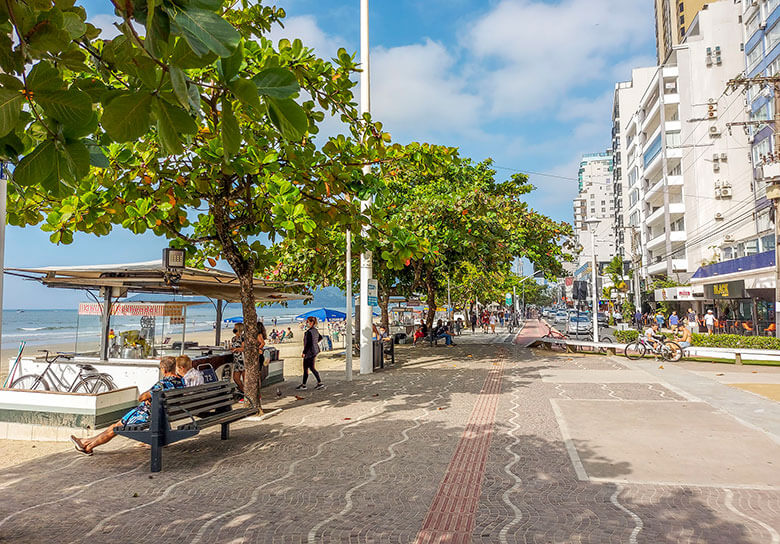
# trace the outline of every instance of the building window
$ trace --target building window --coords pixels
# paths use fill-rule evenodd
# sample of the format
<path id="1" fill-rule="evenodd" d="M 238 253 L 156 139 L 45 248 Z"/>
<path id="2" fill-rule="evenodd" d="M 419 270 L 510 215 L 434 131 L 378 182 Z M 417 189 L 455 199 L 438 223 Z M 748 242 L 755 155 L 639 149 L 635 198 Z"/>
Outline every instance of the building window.
<path id="1" fill-rule="evenodd" d="M 771 50 L 780 40 L 780 24 L 776 24 L 766 33 L 767 45 L 767 52 L 771 51 Z"/>
<path id="2" fill-rule="evenodd" d="M 761 237 L 761 251 L 763 252 L 770 251 L 775 249 L 775 239 L 773 234 L 772 234 Z"/>
<path id="3" fill-rule="evenodd" d="M 639 193 L 638 189 L 633 189 L 635 190 L 632 190 L 629 197 L 630 205 L 631 206 L 632 206 L 638 201 L 639 197 Z"/>
<path id="4" fill-rule="evenodd" d="M 747 67 L 750 71 L 761 59 L 763 54 L 763 50 L 761 46 L 761 41 L 748 53 L 747 58 Z"/>
<path id="5" fill-rule="evenodd" d="M 682 13 L 684 12 L 684 6 L 683 2 L 680 2 L 679 7 L 679 12 Z"/>
<path id="6" fill-rule="evenodd" d="M 680 21 L 680 25 L 684 25 L 685 23 L 685 19 L 684 14 L 681 14 L 679 17 Z"/>
<path id="7" fill-rule="evenodd" d="M 758 29 L 760 21 L 760 18 L 758 14 L 756 14 L 746 23 L 746 38 L 749 40 Z"/>

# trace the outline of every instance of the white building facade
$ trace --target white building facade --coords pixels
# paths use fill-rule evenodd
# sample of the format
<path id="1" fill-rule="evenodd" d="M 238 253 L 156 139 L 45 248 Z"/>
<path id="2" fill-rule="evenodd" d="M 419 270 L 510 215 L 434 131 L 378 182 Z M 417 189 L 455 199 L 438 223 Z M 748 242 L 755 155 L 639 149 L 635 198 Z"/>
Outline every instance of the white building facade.
<path id="1" fill-rule="evenodd" d="M 625 156 L 624 169 L 624 222 L 640 229 L 643 277 L 669 276 L 685 283 L 703 262 L 719 258 L 719 247 L 728 236 L 739 236 L 738 231 L 728 232 L 735 202 L 751 198 L 752 180 L 747 138 L 742 127 L 729 131 L 729 124 L 742 122 L 748 119 L 744 97 L 739 93 L 725 94 L 727 81 L 743 72 L 744 58 L 742 50 L 741 2 L 716 2 L 706 6 L 690 25 L 683 43 L 675 47 L 665 63 L 655 69 L 634 113 L 623 127 Z"/>
<path id="2" fill-rule="evenodd" d="M 594 227 L 585 222 L 595 219 L 599 221 L 595 228 L 595 247 L 597 261 L 600 266 L 610 261 L 615 256 L 615 205 L 613 191 L 613 162 L 612 149 L 605 152 L 587 154 L 583 155 L 579 171 L 579 195 L 574 201 L 574 227 L 578 243 L 582 249 L 578 261 L 580 266 L 591 263 L 593 256 L 591 240 Z"/>

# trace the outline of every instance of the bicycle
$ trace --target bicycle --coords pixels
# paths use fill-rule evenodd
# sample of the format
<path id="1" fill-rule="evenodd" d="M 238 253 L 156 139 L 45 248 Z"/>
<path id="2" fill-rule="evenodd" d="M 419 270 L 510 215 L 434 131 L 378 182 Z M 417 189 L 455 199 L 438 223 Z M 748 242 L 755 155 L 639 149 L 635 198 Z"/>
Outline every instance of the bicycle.
<path id="1" fill-rule="evenodd" d="M 60 359 L 72 359 L 71 355 L 59 353 L 50 359 L 48 350 L 40 350 L 44 355 L 47 366 L 41 374 L 26 374 L 11 382 L 10 388 L 15 389 L 46 391 L 61 391 L 79 393 L 96 394 L 113 390 L 117 388 L 109 374 L 99 372 L 90 364 L 77 364 L 79 371 L 70 386 L 53 372 L 50 372 L 51 366 Z M 50 386 L 46 378 L 52 381 Z"/>
<path id="2" fill-rule="evenodd" d="M 626 345 L 624 352 L 625 356 L 631 360 L 637 360 L 643 358 L 649 350 L 655 357 L 661 357 L 664 361 L 673 362 L 677 362 L 682 358 L 683 350 L 676 342 L 665 339 L 655 344 L 650 344 L 644 337 L 640 337 L 635 341 Z"/>
<path id="3" fill-rule="evenodd" d="M 552 328 L 549 324 L 545 323 L 548 330 L 546 334 L 540 338 L 549 338 L 559 340 L 569 340 L 570 336 L 566 333 L 562 333 Z M 555 342 L 551 342 L 550 345 L 551 349 L 556 350 L 562 350 L 562 351 L 566 349 L 566 345 L 561 343 Z"/>

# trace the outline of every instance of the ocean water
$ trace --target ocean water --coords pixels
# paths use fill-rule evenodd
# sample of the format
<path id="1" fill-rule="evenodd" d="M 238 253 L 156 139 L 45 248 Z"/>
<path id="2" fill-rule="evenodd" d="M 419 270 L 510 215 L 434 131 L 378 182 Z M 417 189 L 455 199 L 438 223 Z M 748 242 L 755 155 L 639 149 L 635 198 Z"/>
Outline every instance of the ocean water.
<path id="1" fill-rule="evenodd" d="M 95 344 L 99 342 L 100 324 L 100 316 L 79 316 L 77 310 L 26 310 L 4 309 L 2 319 L 2 349 L 18 348 L 20 341 L 26 341 L 29 346 L 73 343 L 75 351 L 78 344 Z M 191 332 L 214 330 L 216 312 L 212 305 L 200 305 L 187 308 L 186 331 Z M 308 310 L 302 308 L 260 307 L 257 315 L 262 318 L 266 326 L 270 326 L 275 317 L 278 324 L 295 322 L 294 317 Z M 155 336 L 161 340 L 166 336 L 182 335 L 182 325 L 169 325 L 167 318 L 155 318 Z M 112 316 L 112 327 L 117 335 L 123 331 L 140 329 L 140 317 Z M 223 313 L 224 319 L 243 315 L 239 304 L 228 304 Z"/>

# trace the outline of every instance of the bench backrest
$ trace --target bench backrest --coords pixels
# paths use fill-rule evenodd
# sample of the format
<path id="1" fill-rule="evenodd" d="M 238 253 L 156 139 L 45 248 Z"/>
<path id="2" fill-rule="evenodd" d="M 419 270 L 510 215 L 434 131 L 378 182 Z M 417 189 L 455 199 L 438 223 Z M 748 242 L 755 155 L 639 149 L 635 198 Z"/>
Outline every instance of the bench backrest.
<path id="1" fill-rule="evenodd" d="M 171 422 L 196 416 L 205 412 L 218 411 L 227 411 L 236 400 L 237 396 L 237 387 L 235 383 L 226 381 L 220 381 L 186 388 L 168 390 L 161 392 L 161 399 L 168 421 Z"/>

